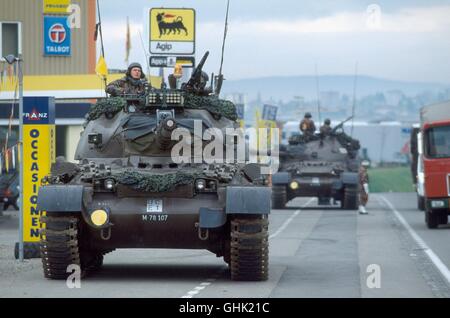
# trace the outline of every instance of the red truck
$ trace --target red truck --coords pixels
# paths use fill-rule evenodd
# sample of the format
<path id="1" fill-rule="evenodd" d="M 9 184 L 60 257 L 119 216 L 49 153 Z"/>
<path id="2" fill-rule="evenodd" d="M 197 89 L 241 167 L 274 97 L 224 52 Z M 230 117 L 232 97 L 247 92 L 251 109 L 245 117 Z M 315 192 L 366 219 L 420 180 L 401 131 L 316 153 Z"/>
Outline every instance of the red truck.
<path id="1" fill-rule="evenodd" d="M 425 220 L 428 228 L 436 228 L 441 224 L 447 224 L 450 211 L 450 101 L 442 103 L 436 104 L 423 107 L 420 114 L 421 120 L 422 143 L 424 183 L 425 215 Z"/>

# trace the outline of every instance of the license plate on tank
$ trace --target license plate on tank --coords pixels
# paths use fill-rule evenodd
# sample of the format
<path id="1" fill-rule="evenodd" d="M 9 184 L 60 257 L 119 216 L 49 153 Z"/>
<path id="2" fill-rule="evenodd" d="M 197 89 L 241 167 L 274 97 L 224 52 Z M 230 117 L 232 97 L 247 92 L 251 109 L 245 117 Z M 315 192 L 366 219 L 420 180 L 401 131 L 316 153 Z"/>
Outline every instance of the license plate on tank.
<path id="1" fill-rule="evenodd" d="M 159 213 L 163 211 L 163 200 L 161 199 L 150 199 L 148 200 L 147 201 L 147 206 L 146 211 L 149 213 Z"/>

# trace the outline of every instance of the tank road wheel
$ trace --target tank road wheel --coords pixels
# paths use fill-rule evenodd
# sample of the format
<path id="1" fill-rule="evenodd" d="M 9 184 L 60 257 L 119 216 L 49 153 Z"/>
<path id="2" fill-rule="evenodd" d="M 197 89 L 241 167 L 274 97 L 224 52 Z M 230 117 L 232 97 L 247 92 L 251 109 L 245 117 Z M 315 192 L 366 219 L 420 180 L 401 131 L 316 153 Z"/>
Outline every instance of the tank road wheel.
<path id="1" fill-rule="evenodd" d="M 272 187 L 272 208 L 275 209 L 284 209 L 286 205 L 287 200 L 287 196 L 286 187 L 284 186 L 278 186 L 278 185 Z"/>
<path id="2" fill-rule="evenodd" d="M 429 229 L 433 229 L 437 228 L 440 222 L 439 215 L 436 213 L 432 213 L 432 211 L 427 209 L 425 212 L 425 221 Z"/>
<path id="3" fill-rule="evenodd" d="M 47 213 L 47 216 L 41 218 L 41 222 L 45 223 L 45 228 L 41 230 L 41 240 L 40 245 L 44 274 L 45 278 L 56 279 L 66 279 L 72 272 L 66 273 L 68 266 L 72 264 L 80 266 L 81 276 L 84 277 L 87 271 L 95 270 L 101 267 L 104 256 L 100 253 L 94 253 L 81 246 L 79 238 L 81 227 L 80 220 L 78 216 L 54 213 Z"/>
<path id="4" fill-rule="evenodd" d="M 231 236 L 230 251 L 231 257 L 230 268 L 232 280 L 249 281 L 263 281 L 268 279 L 268 218 L 265 216 L 236 216 L 231 222 Z"/>
<path id="5" fill-rule="evenodd" d="M 344 195 L 341 202 L 341 208 L 349 210 L 356 210 L 358 209 L 359 201 L 359 191 L 357 187 L 345 187 L 344 191 Z"/>

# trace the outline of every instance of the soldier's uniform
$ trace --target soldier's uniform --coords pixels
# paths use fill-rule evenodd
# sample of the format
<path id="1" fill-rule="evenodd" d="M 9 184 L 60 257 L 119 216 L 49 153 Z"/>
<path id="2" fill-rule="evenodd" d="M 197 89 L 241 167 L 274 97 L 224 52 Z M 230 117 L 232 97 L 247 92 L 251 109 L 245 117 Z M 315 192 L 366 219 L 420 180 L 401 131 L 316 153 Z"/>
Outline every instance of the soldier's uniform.
<path id="1" fill-rule="evenodd" d="M 365 167 L 361 165 L 359 169 L 359 175 L 360 195 L 360 203 L 359 212 L 362 214 L 367 214 L 365 207 L 368 201 L 369 197 L 369 191 L 368 187 L 369 181 L 369 177 L 367 171 Z"/>
<path id="2" fill-rule="evenodd" d="M 330 134 L 332 130 L 331 126 L 325 124 L 320 127 L 320 134 L 324 136 L 328 135 Z"/>
<path id="3" fill-rule="evenodd" d="M 313 120 L 309 118 L 304 118 L 300 123 L 299 128 L 302 132 L 303 134 L 308 135 L 313 135 L 315 132 L 316 128 Z"/>
<path id="4" fill-rule="evenodd" d="M 149 85 L 145 77 L 145 75 L 142 71 L 142 67 L 137 63 L 132 63 L 128 68 L 126 75 L 122 78 L 114 81 L 108 84 L 105 90 L 107 93 L 114 97 L 123 95 L 128 94 L 144 94 L 146 89 Z M 136 79 L 131 77 L 131 69 L 135 68 L 136 67 L 141 68 L 141 79 Z"/>

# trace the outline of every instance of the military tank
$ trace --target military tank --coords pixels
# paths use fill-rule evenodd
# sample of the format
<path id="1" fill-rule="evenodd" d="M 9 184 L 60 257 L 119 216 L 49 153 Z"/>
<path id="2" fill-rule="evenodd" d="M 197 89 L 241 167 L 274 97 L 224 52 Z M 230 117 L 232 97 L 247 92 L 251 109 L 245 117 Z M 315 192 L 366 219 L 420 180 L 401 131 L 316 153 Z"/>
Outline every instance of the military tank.
<path id="1" fill-rule="evenodd" d="M 223 258 L 229 267 L 232 280 L 266 280 L 268 276 L 268 215 L 270 211 L 270 190 L 268 177 L 261 174 L 260 165 L 234 162 L 228 163 L 208 163 L 198 157 L 194 147 L 206 148 L 209 143 L 201 133 L 212 127 L 224 132 L 228 128 L 238 128 L 235 105 L 219 98 L 219 93 L 205 86 L 202 68 L 206 60 L 207 53 L 192 73 L 192 78 L 179 89 L 174 88 L 148 89 L 143 96 L 128 95 L 101 99 L 91 108 L 75 154 L 76 164 L 59 160 L 52 166 L 51 174 L 44 179 L 38 195 L 38 208 L 42 213 L 41 250 L 44 276 L 51 279 L 65 279 L 67 266 L 71 264 L 79 265 L 83 274 L 92 273 L 102 266 L 104 255 L 116 249 L 136 248 L 205 249 Z M 185 141 L 193 153 L 184 157 L 185 163 L 171 153 L 180 141 L 172 136 L 178 129 L 183 129 L 194 139 L 193 143 Z M 200 126 L 200 135 L 194 128 Z M 230 146 L 224 140 L 222 146 Z"/>
<path id="2" fill-rule="evenodd" d="M 348 136 L 343 130 L 344 123 L 352 118 L 350 117 L 339 124 L 328 133 L 324 134 L 294 135 L 289 138 L 288 145 L 280 147 L 280 171 L 272 176 L 272 208 L 277 209 L 284 209 L 287 202 L 297 197 L 317 197 L 319 204 L 326 205 L 331 204 L 331 200 L 340 201 L 341 208 L 354 210 L 358 208 L 359 202 L 359 177 L 358 173 L 360 161 L 358 157 L 358 151 L 360 147 L 359 141 Z"/>

